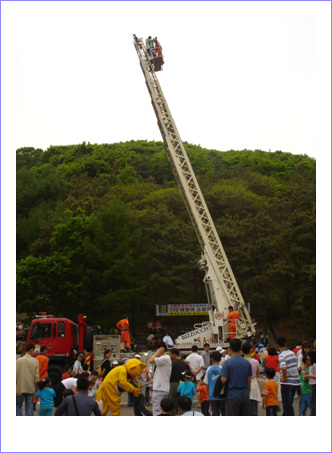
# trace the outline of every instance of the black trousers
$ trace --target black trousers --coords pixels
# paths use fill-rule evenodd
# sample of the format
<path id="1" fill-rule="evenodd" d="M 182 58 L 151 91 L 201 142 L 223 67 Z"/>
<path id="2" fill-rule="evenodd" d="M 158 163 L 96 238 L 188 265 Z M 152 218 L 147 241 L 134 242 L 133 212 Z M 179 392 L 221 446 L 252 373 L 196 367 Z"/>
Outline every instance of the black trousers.
<path id="1" fill-rule="evenodd" d="M 226 399 L 226 415 L 229 416 L 250 416 L 251 414 L 251 407 L 249 395 L 249 391 L 243 395 L 238 398 L 230 399 Z"/>

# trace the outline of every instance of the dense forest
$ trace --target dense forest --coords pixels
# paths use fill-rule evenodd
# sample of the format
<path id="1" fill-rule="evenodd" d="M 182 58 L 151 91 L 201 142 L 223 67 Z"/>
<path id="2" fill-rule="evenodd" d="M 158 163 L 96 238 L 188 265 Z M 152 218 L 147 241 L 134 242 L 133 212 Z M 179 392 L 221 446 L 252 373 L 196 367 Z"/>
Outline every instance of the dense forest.
<path id="1" fill-rule="evenodd" d="M 134 322 L 143 323 L 154 316 L 156 304 L 205 302 L 205 289 L 197 263 L 200 258 L 200 248 L 161 142 L 131 141 L 112 144 L 83 144 L 66 146 L 52 146 L 47 149 L 22 148 L 17 150 L 17 311 L 31 313 L 43 311 L 76 319 L 78 312 L 86 314 L 91 322 L 106 328 L 115 324 L 126 311 Z M 251 304 L 252 315 L 258 319 L 269 318 L 274 326 L 287 325 L 290 330 L 296 327 L 298 336 L 311 338 L 315 337 L 315 160 L 305 155 L 247 150 L 220 152 L 185 143 L 186 149 L 244 299 Z"/>

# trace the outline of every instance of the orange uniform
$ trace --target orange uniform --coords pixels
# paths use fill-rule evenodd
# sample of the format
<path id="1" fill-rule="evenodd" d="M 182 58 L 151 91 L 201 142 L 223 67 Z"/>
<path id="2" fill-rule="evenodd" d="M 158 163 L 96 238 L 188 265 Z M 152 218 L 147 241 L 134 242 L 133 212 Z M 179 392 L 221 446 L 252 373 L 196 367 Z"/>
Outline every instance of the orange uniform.
<path id="1" fill-rule="evenodd" d="M 236 334 L 237 320 L 240 319 L 240 316 L 238 312 L 234 310 L 232 311 L 230 311 L 226 319 L 228 322 L 229 320 L 229 335 L 230 339 L 231 339 L 235 338 Z"/>
<path id="2" fill-rule="evenodd" d="M 123 345 L 127 348 L 130 348 L 130 338 L 129 327 L 129 323 L 128 319 L 125 318 L 121 320 L 116 324 L 116 327 L 120 330 L 121 334 L 121 342 L 125 344 Z"/>
<path id="3" fill-rule="evenodd" d="M 159 57 L 162 55 L 162 51 L 160 50 L 162 50 L 160 44 L 157 39 L 154 39 L 155 51 Z"/>

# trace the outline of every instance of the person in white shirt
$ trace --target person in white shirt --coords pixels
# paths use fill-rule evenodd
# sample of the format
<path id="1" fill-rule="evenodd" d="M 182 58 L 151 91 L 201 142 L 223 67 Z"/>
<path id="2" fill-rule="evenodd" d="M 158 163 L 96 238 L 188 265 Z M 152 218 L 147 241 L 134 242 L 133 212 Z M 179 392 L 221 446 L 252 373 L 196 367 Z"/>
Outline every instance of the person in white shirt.
<path id="1" fill-rule="evenodd" d="M 157 416 L 162 413 L 160 403 L 162 399 L 168 396 L 170 388 L 170 379 L 172 368 L 171 360 L 170 356 L 166 354 L 167 346 L 164 342 L 160 341 L 156 344 L 157 350 L 154 355 L 150 358 L 149 363 L 156 365 L 153 381 L 152 406 L 153 416 Z"/>
<path id="2" fill-rule="evenodd" d="M 199 387 L 200 381 L 203 375 L 204 371 L 204 360 L 202 356 L 198 354 L 198 349 L 197 345 L 193 345 L 192 348 L 192 353 L 187 357 L 185 361 L 189 364 L 191 371 L 195 378 L 195 381 Z M 197 395 L 198 401 L 198 408 L 202 407 L 201 406 L 200 398 L 200 394 Z"/>
<path id="3" fill-rule="evenodd" d="M 198 348 L 195 344 L 192 347 L 192 353 L 187 357 L 185 361 L 188 363 L 194 376 L 196 377 L 196 381 L 200 381 L 203 374 L 204 364 L 204 362 L 203 357 L 198 354 Z"/>
<path id="4" fill-rule="evenodd" d="M 79 375 L 80 374 L 84 371 L 82 365 L 81 361 L 85 358 L 85 354 L 81 352 L 81 353 L 78 354 L 77 359 L 74 364 L 73 367 L 73 375 L 74 377 Z"/>

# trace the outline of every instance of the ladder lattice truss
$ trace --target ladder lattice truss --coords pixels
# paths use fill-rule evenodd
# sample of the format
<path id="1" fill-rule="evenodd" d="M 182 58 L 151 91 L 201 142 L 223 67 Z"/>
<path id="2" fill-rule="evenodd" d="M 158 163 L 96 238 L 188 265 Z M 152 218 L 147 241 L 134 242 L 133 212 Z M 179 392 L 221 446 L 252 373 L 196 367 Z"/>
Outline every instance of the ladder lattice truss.
<path id="1" fill-rule="evenodd" d="M 230 305 L 232 305 L 237 308 L 243 321 L 247 321 L 251 320 L 224 250 L 201 191 L 187 154 L 175 124 L 157 78 L 143 43 L 140 41 L 134 43 L 139 57 L 140 63 L 146 82 L 158 123 L 164 142 L 165 149 L 186 206 L 196 231 L 203 253 L 204 247 L 208 248 L 214 259 L 221 277 L 221 283 Z"/>

